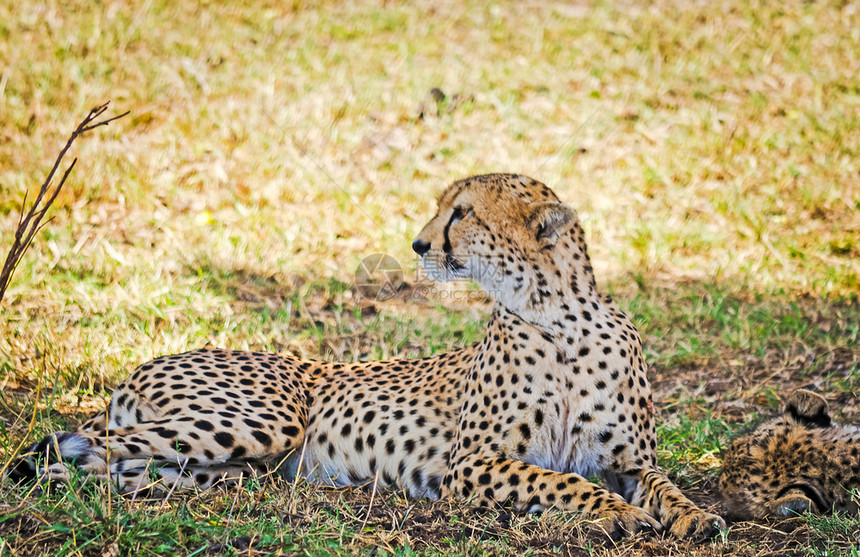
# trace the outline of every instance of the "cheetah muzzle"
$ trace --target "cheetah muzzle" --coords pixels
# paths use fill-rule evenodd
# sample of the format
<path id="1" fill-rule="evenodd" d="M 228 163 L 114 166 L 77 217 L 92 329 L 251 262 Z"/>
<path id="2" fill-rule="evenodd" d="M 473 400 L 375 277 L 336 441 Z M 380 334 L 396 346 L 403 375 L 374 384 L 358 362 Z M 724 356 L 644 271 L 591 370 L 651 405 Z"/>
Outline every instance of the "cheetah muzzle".
<path id="1" fill-rule="evenodd" d="M 113 394 L 108 409 L 87 421 L 76 432 L 55 434 L 34 446 L 27 457 L 14 466 L 14 477 L 69 478 L 71 463 L 83 472 L 114 480 L 122 491 L 195 486 L 202 488 L 282 464 L 283 473 L 339 486 L 374 481 L 428 498 L 455 497 L 480 505 L 508 504 L 525 511 L 552 509 L 577 511 L 595 520 L 613 536 L 666 529 L 675 536 L 693 538 L 711 536 L 725 525 L 721 518 L 697 508 L 657 467 L 654 412 L 640 338 L 635 328 L 610 298 L 599 295 L 578 215 L 543 184 L 524 176 L 496 174 L 463 179 L 446 188 L 438 200 L 438 211 L 412 244 L 429 274 L 441 280 L 472 278 L 497 301 L 484 339 L 462 349 L 424 359 L 347 363 L 309 361 L 273 354 L 206 349 L 157 358 L 137 368 Z M 602 476 L 605 488 L 586 480 L 587 476 Z"/>

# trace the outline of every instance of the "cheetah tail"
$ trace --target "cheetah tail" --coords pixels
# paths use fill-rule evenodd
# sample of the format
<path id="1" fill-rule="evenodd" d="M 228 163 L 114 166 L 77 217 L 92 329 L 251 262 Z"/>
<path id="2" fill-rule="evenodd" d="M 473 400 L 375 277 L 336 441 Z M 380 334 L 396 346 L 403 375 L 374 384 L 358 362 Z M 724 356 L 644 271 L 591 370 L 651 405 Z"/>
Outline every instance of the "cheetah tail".
<path id="1" fill-rule="evenodd" d="M 69 432 L 57 432 L 47 436 L 30 448 L 26 453 L 11 464 L 6 472 L 5 477 L 14 483 L 31 481 L 38 478 L 48 466 L 62 462 L 66 463 L 85 458 L 91 453 L 91 441 L 77 433 Z"/>

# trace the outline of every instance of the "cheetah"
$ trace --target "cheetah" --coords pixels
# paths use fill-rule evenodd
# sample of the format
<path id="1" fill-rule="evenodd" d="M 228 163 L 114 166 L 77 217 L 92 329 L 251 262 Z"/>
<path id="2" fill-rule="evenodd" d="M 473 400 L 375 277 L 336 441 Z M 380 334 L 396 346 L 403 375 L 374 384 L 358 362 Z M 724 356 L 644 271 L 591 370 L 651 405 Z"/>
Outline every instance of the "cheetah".
<path id="1" fill-rule="evenodd" d="M 376 483 L 422 498 L 454 497 L 481 506 L 510 505 L 522 511 L 573 510 L 593 519 L 614 537 L 667 530 L 674 536 L 697 539 L 715 535 L 724 520 L 695 506 L 657 466 L 654 410 L 639 334 L 612 299 L 599 295 L 578 215 L 542 183 L 520 175 L 494 174 L 461 179 L 446 188 L 438 199 L 438 211 L 411 244 L 429 275 L 438 280 L 473 279 L 496 300 L 483 340 L 454 351 L 422 359 L 342 363 L 303 360 L 274 354 L 205 349 L 158 358 L 137 368 L 113 394 L 107 410 L 84 423 L 77 431 L 54 434 L 35 445 L 13 473 L 19 476 L 37 474 L 60 480 L 68 478 L 70 460 L 86 473 L 112 479 L 123 492 L 134 492 L 154 481 L 168 487 L 208 487 L 227 477 L 273 470 L 336 486 Z M 601 477 L 605 488 L 586 478 Z"/>
<path id="2" fill-rule="evenodd" d="M 827 513 L 835 510 L 857 514 L 860 501 L 860 428 L 849 425 L 838 425 L 831 422 L 827 402 L 820 395 L 800 388 L 789 397 L 782 416 L 764 424 L 752 432 L 734 441 L 724 456 L 722 473 L 719 483 L 728 517 L 737 520 L 763 519 L 769 517 L 788 517 L 807 512 Z"/>

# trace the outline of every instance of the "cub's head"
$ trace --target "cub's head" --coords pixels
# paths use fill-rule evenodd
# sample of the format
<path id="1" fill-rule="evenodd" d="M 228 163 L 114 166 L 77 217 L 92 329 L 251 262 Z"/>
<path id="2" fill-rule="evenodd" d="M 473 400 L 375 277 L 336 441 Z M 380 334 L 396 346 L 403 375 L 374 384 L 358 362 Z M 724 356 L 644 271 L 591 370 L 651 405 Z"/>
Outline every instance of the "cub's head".
<path id="1" fill-rule="evenodd" d="M 719 484 L 724 500 L 727 515 L 736 520 L 759 519 L 769 517 L 789 517 L 805 512 L 827 512 L 832 505 L 822 488 L 822 482 L 825 472 L 821 466 L 826 460 L 821 458 L 822 447 L 811 442 L 815 438 L 821 439 L 832 426 L 826 401 L 815 393 L 802 389 L 794 392 L 787 401 L 782 416 L 762 425 L 752 432 L 734 441 L 724 456 L 722 473 Z"/>
<path id="2" fill-rule="evenodd" d="M 412 248 L 421 257 L 422 265 L 431 277 L 437 280 L 474 279 L 491 295 L 508 308 L 515 311 L 558 291 L 555 282 L 562 280 L 570 287 L 570 266 L 579 260 L 587 267 L 586 249 L 575 211 L 560 201 L 546 185 L 524 176 L 505 174 L 493 174 L 473 177 L 455 182 L 443 191 L 438 200 L 438 211 L 413 242 Z"/>

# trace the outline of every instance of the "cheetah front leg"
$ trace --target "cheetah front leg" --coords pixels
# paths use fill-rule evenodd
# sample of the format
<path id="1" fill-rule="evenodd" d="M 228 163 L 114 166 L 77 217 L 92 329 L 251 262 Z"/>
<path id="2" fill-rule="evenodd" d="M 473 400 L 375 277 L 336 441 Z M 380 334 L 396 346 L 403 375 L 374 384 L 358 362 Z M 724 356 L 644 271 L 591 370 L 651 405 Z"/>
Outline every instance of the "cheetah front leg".
<path id="1" fill-rule="evenodd" d="M 686 497 L 678 487 L 674 485 L 664 472 L 654 468 L 646 468 L 633 473 L 622 475 L 636 485 L 630 498 L 632 504 L 643 508 L 667 527 L 673 536 L 690 539 L 700 539 L 712 537 L 717 534 L 719 529 L 725 528 L 725 521 L 720 517 L 701 509 Z"/>
<path id="2" fill-rule="evenodd" d="M 601 527 L 614 539 L 640 532 L 656 532 L 662 530 L 662 525 L 645 511 L 626 502 L 621 496 L 594 484 L 577 474 L 556 472 L 504 457 L 488 458 L 477 455 L 469 455 L 459 460 L 449 471 L 445 478 L 443 495 L 452 494 L 457 498 L 467 500 L 479 505 L 512 504 L 518 509 L 532 512 L 551 508 L 581 512 L 597 520 Z"/>

